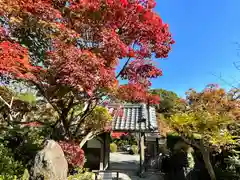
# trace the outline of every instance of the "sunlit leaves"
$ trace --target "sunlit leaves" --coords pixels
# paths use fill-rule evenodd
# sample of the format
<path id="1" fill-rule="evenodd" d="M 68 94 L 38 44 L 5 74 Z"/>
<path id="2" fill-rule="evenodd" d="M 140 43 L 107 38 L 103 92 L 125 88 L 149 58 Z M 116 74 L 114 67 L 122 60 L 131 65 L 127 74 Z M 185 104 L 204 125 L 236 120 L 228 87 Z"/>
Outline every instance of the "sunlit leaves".
<path id="1" fill-rule="evenodd" d="M 140 67 L 138 62 L 133 61 L 123 73 L 122 77 L 129 79 L 132 82 L 143 84 L 149 86 L 149 78 L 161 76 L 162 72 L 153 65 L 148 63 L 144 63 L 144 59 L 151 57 L 151 53 L 155 53 L 157 57 L 166 57 L 173 43 L 172 39 L 167 26 L 162 21 L 158 15 L 152 11 L 156 4 L 153 0 L 145 1 L 130 1 L 126 0 L 122 1 L 91 1 L 87 0 L 81 1 L 68 1 L 42 0 L 38 1 L 26 0 L 17 0 L 13 2 L 1 1 L 0 6 L 4 11 L 4 15 L 9 16 L 10 21 L 7 21 L 9 26 L 8 30 L 11 34 L 11 37 L 29 47 L 31 59 L 28 60 L 30 64 L 42 63 L 39 65 L 46 67 L 49 62 L 44 51 L 51 49 L 51 56 L 49 72 L 58 83 L 70 86 L 81 91 L 92 91 L 98 87 L 108 89 L 113 86 L 116 80 L 114 78 L 115 68 L 118 64 L 118 59 L 127 57 L 132 58 L 136 56 L 142 64 Z M 27 78 L 19 72 L 10 72 L 15 76 L 19 76 Z M 61 41 L 62 45 L 51 47 L 52 43 Z M 48 83 L 49 77 L 40 77 L 41 81 Z M 139 50 L 132 48 L 133 43 L 139 45 Z M 4 36 L 4 27 L 1 31 L 1 36 Z M 134 78 L 134 72 L 138 74 Z M 134 63 L 139 67 L 135 68 Z M 80 58 L 82 53 L 84 57 Z M 70 74 L 68 77 L 64 74 Z M 66 54 L 62 54 L 65 50 Z M 88 64 L 84 63 L 88 60 Z"/>
<path id="2" fill-rule="evenodd" d="M 28 58 L 28 54 L 27 49 L 23 47 L 16 43 L 11 43 L 7 41 L 2 41 L 4 42 L 0 42 L 0 60 L 1 58 L 0 65 L 0 73 L 3 74 L 8 74 L 11 76 L 13 76 L 19 78 L 31 79 L 33 78 L 31 72 L 34 68 L 33 65 L 32 67 Z"/>
<path id="3" fill-rule="evenodd" d="M 85 125 L 88 126 L 85 128 L 89 128 L 89 127 L 94 130 L 105 129 L 107 130 L 108 126 L 108 124 L 109 126 L 112 119 L 112 117 L 108 110 L 109 109 L 105 109 L 107 108 L 101 106 L 97 106 L 93 111 L 87 118 L 87 121 Z"/>
<path id="4" fill-rule="evenodd" d="M 224 90 L 215 85 L 209 85 L 201 92 L 197 92 L 193 90 L 188 91 L 186 100 L 187 104 L 187 108 L 183 112 L 179 112 L 173 115 L 170 119 L 170 123 L 172 127 L 182 134 L 187 137 L 194 138 L 194 135 L 198 134 L 200 138 L 204 140 L 204 142 L 214 145 L 220 146 L 226 144 L 231 144 L 235 142 L 234 137 L 229 128 L 231 124 L 233 124 L 239 121 L 239 107 L 239 100 L 232 98 L 232 93 Z"/>
<path id="5" fill-rule="evenodd" d="M 115 80 L 114 75 L 112 69 L 105 66 L 104 64 L 104 60 L 95 54 L 90 51 L 80 49 L 72 45 L 70 46 L 60 43 L 55 43 L 55 50 L 48 53 L 49 62 L 49 66 L 52 72 L 51 75 L 54 75 L 56 82 L 62 84 L 72 87 L 81 91 L 95 90 L 97 88 L 109 87 L 113 86 Z"/>
<path id="6" fill-rule="evenodd" d="M 28 85 L 36 89 L 43 100 L 51 104 L 51 108 L 47 108 L 45 113 L 43 104 L 37 104 L 38 111 L 26 117 L 34 119 L 39 118 L 45 121 L 58 122 L 63 125 L 66 131 L 70 135 L 69 131 L 77 122 L 76 131 L 83 132 L 90 129 L 104 128 L 110 120 L 110 116 L 98 106 L 94 108 L 101 100 L 103 96 L 133 102 L 142 102 L 154 104 L 159 102 L 159 97 L 148 93 L 151 78 L 156 78 L 162 75 L 162 71 L 150 60 L 154 54 L 157 58 L 166 58 L 174 42 L 168 27 L 153 9 L 157 3 L 153 0 L 132 1 L 128 0 L 68 0 L 16 0 L 12 1 L 6 0 L 0 0 L 0 12 L 3 19 L 0 23 L 0 74 L 9 78 L 24 81 Z M 116 76 L 116 69 L 122 59 L 128 59 L 129 64 L 126 64 L 118 77 L 128 80 L 128 84 L 119 86 L 118 80 Z M 20 97 L 29 102 L 35 102 L 33 98 L 25 94 Z M 74 114 L 74 107 L 81 107 L 80 103 L 88 105 L 85 112 L 81 109 L 77 108 Z"/>
<path id="7" fill-rule="evenodd" d="M 127 101 L 134 103 L 144 102 L 148 104 L 159 104 L 160 100 L 160 97 L 157 95 L 156 95 L 149 93 L 143 85 L 136 83 L 131 83 L 124 85 L 120 85 L 120 86 L 117 92 L 117 95 L 120 100 Z"/>

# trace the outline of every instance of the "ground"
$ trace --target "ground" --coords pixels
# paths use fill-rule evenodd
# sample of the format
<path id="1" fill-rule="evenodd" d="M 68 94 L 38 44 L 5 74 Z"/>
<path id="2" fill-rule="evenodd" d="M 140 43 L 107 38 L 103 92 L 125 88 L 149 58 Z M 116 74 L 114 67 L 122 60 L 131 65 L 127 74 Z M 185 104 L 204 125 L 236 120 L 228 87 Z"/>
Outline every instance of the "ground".
<path id="1" fill-rule="evenodd" d="M 163 180 L 160 173 L 155 173 L 157 172 L 151 173 L 149 172 L 144 174 L 144 178 L 142 178 L 138 177 L 139 163 L 139 159 L 140 159 L 139 155 L 132 155 L 122 152 L 118 152 L 116 153 L 111 153 L 110 156 L 110 170 L 120 172 L 119 175 L 119 180 Z M 103 178 L 103 180 L 110 180 L 116 177 L 116 172 L 111 172 L 113 173 L 106 173 L 102 174 Z"/>

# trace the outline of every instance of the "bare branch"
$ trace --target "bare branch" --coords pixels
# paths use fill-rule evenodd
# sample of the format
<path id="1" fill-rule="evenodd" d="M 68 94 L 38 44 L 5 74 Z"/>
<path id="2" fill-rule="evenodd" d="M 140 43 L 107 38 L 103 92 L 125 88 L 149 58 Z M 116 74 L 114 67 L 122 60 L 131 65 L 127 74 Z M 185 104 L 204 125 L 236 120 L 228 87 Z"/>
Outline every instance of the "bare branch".
<path id="1" fill-rule="evenodd" d="M 239 88 L 235 86 L 224 79 L 221 74 L 219 76 L 213 73 L 211 73 L 212 75 L 216 77 L 224 83 L 229 86 L 235 89 L 237 89 Z"/>
<path id="2" fill-rule="evenodd" d="M 8 107 L 10 112 L 9 112 L 8 116 L 9 114 L 10 121 L 13 121 L 13 118 L 11 113 L 12 109 L 12 105 L 13 103 L 14 97 L 12 96 L 10 104 L 5 101 L 2 97 L 1 95 L 0 97 L 0 101 L 1 99 L 6 106 L 7 104 L 7 108 Z"/>
<path id="3" fill-rule="evenodd" d="M 235 62 L 233 63 L 236 69 L 239 70 L 240 70 L 240 61 Z"/>
<path id="4" fill-rule="evenodd" d="M 0 98 L 0 100 L 6 105 L 7 105 L 10 110 L 12 106 L 12 102 L 14 98 L 12 97 L 10 104 L 6 101 L 4 99 L 1 95 Z"/>

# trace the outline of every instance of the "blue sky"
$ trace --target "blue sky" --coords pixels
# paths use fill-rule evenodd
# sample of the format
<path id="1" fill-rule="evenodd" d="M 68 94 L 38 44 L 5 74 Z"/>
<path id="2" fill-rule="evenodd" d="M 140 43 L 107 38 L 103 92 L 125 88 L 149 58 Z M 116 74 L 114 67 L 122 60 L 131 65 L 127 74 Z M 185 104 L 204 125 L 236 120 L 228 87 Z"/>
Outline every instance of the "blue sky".
<path id="1" fill-rule="evenodd" d="M 156 10 L 165 22 L 169 24 L 170 30 L 176 43 L 173 48 L 167 59 L 161 59 L 156 61 L 163 70 L 163 76 L 157 79 L 153 80 L 153 88 L 161 88 L 174 91 L 180 96 L 184 96 L 184 92 L 190 88 L 201 90 L 209 83 L 217 83 L 226 88 L 230 87 L 212 74 L 220 75 L 229 82 L 234 82 L 234 78 L 240 80 L 240 72 L 235 69 L 233 65 L 233 61 L 240 61 L 240 57 L 237 56 L 237 45 L 233 43 L 238 41 L 240 44 L 240 13 L 239 9 L 240 5 L 240 0 L 203 0 L 199 1 L 187 0 L 157 0 Z"/>

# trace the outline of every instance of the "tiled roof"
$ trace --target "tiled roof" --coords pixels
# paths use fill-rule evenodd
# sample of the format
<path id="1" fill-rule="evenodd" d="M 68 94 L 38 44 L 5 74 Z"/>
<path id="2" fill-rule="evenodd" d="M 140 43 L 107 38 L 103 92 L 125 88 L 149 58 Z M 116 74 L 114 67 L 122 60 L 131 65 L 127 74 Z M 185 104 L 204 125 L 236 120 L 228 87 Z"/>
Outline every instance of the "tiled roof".
<path id="1" fill-rule="evenodd" d="M 123 113 L 114 116 L 112 122 L 112 129 L 113 131 L 130 132 L 139 132 L 140 130 L 144 132 L 154 132 L 158 131 L 158 124 L 156 118 L 156 112 L 154 107 L 149 107 L 149 112 L 147 106 L 144 104 L 124 104 L 122 108 Z M 117 105 L 112 104 L 107 106 L 109 109 L 113 108 L 113 109 L 120 105 Z M 146 119 L 146 121 L 141 123 L 141 129 L 140 127 L 140 123 L 137 122 L 143 119 Z"/>

